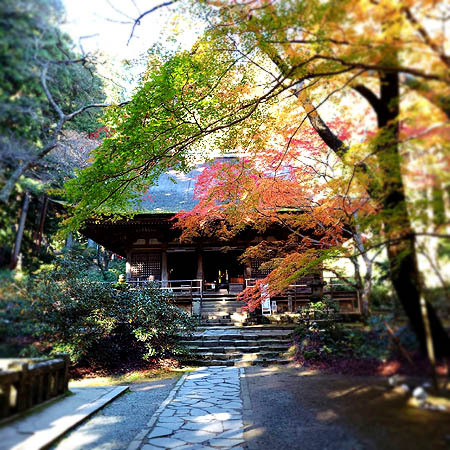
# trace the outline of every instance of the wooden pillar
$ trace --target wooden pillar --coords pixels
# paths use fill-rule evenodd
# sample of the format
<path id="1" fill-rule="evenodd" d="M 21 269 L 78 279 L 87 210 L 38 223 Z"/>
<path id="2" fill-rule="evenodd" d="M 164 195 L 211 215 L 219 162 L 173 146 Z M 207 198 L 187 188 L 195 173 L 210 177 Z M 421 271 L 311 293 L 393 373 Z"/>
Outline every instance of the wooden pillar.
<path id="1" fill-rule="evenodd" d="M 131 278 L 131 251 L 127 251 L 126 258 L 126 280 L 130 280 Z"/>
<path id="2" fill-rule="evenodd" d="M 204 275 L 203 268 L 203 254 L 201 250 L 200 249 L 197 253 L 197 269 L 196 278 L 199 279 L 203 280 L 203 273 Z"/>
<path id="3" fill-rule="evenodd" d="M 168 272 L 167 257 L 167 253 L 164 249 L 161 254 L 161 280 L 163 281 L 167 281 L 168 279 Z"/>
<path id="4" fill-rule="evenodd" d="M 246 264 L 245 267 L 245 276 L 243 277 L 248 278 L 252 278 L 252 270 L 250 265 L 248 264 Z"/>

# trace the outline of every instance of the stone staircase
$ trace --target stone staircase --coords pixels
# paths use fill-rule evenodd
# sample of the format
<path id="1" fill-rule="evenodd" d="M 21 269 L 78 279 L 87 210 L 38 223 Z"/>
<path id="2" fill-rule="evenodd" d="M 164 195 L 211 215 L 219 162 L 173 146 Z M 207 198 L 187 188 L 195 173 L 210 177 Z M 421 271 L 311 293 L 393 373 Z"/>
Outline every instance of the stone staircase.
<path id="1" fill-rule="evenodd" d="M 189 350 L 189 356 L 184 360 L 185 364 L 208 366 L 213 365 L 240 366 L 278 364 L 285 364 L 289 363 L 287 351 L 293 345 L 292 336 L 293 328 L 265 326 L 236 327 L 232 325 L 210 327 L 200 327 L 193 336 L 185 339 L 183 343 Z"/>
<path id="2" fill-rule="evenodd" d="M 236 300 L 236 295 L 230 294 L 204 294 L 200 314 L 200 321 L 201 325 L 206 327 L 242 325 L 246 322 L 248 314 L 241 309 L 246 305 L 241 301 Z"/>

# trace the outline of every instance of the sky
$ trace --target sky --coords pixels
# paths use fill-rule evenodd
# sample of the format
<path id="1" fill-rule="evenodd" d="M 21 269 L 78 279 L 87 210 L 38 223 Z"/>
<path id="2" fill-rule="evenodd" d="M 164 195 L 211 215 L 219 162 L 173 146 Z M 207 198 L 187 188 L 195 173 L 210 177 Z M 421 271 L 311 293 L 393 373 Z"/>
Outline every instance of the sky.
<path id="1" fill-rule="evenodd" d="M 178 42 L 182 48 L 190 48 L 198 35 L 198 23 L 195 27 L 186 17 L 176 13 L 176 10 L 165 7 L 145 16 L 135 30 L 132 39 L 128 42 L 131 33 L 134 20 L 143 12 L 162 2 L 158 0 L 63 0 L 66 10 L 66 21 L 62 26 L 63 30 L 69 34 L 75 42 L 81 44 L 85 52 L 106 54 L 112 65 L 118 66 L 121 60 L 133 60 L 145 53 L 152 45 L 159 41 L 167 42 L 167 36 L 176 36 Z M 138 66 L 136 70 L 142 70 L 144 66 Z"/>

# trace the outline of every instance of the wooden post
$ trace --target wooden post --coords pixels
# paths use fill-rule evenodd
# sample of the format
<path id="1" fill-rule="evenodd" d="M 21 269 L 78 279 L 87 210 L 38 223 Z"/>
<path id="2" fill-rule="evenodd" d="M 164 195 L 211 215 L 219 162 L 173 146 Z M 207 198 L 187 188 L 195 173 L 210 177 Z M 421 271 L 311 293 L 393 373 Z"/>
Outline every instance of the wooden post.
<path id="1" fill-rule="evenodd" d="M 59 353 L 55 355 L 58 358 L 63 359 L 64 363 L 64 367 L 61 372 L 62 378 L 62 380 L 60 380 L 60 385 L 62 389 L 62 393 L 68 392 L 69 376 L 70 358 L 69 354 L 65 353 Z"/>
<path id="2" fill-rule="evenodd" d="M 127 251 L 126 258 L 126 279 L 127 281 L 131 279 L 131 251 Z"/>
<path id="3" fill-rule="evenodd" d="M 7 383 L 6 383 L 2 385 L 2 392 L 0 395 L 0 419 L 3 418 L 7 417 L 9 415 L 10 407 L 11 384 Z"/>
<path id="4" fill-rule="evenodd" d="M 197 267 L 196 278 L 202 280 L 203 280 L 203 255 L 200 249 L 197 253 Z"/>
<path id="5" fill-rule="evenodd" d="M 18 412 L 22 412 L 28 408 L 30 403 L 28 399 L 30 396 L 28 381 L 28 363 L 21 363 L 20 366 L 20 378 L 17 384 L 17 400 L 16 400 Z"/>
<path id="6" fill-rule="evenodd" d="M 161 279 L 163 282 L 167 282 L 168 280 L 168 274 L 167 255 L 167 251 L 163 250 L 161 254 Z M 163 288 L 164 287 L 164 283 L 162 283 Z"/>
<path id="7" fill-rule="evenodd" d="M 42 403 L 44 398 L 44 377 L 42 371 L 39 371 L 39 373 L 36 380 L 36 385 L 37 391 L 36 400 L 37 404 Z"/>
<path id="8" fill-rule="evenodd" d="M 289 293 L 288 296 L 288 312 L 293 312 L 293 307 L 292 294 Z"/>

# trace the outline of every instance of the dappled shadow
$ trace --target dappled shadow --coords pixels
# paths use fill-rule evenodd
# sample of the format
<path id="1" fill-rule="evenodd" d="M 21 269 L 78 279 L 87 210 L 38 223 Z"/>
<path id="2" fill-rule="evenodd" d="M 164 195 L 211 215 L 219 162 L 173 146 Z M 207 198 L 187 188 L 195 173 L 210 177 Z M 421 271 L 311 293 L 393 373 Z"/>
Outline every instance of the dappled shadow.
<path id="1" fill-rule="evenodd" d="M 388 385 L 387 380 L 379 377 L 362 377 L 328 374 L 296 368 L 255 367 L 246 369 L 246 376 L 250 397 L 251 409 L 245 411 L 244 419 L 249 422 L 246 428 L 246 439 L 248 448 L 253 449 L 355 449 L 448 449 L 450 434 L 450 415 L 442 412 L 420 410 L 408 404 L 407 397 L 393 390 Z"/>
<path id="2" fill-rule="evenodd" d="M 177 379 L 171 379 L 137 382 L 129 384 L 129 391 L 125 393 L 67 435 L 52 447 L 59 450 L 83 450 L 103 448 L 110 450 L 127 448 L 129 444 L 141 430 L 145 428 L 150 418 L 165 398 Z"/>

